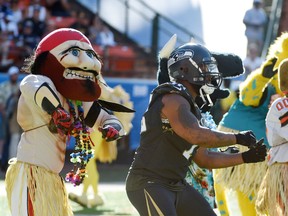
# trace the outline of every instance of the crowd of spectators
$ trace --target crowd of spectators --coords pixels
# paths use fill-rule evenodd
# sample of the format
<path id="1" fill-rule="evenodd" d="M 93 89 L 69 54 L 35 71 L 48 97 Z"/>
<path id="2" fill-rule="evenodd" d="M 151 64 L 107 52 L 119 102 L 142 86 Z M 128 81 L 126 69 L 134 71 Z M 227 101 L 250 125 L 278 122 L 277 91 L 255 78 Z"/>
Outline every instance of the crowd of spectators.
<path id="1" fill-rule="evenodd" d="M 92 16 L 80 10 L 75 9 L 68 0 L 0 0 L 0 68 L 0 72 L 6 72 L 11 64 L 20 67 L 24 59 L 30 55 L 39 42 L 45 35 L 54 30 L 61 27 L 72 27 L 84 33 L 95 45 L 104 46 L 111 46 L 115 45 L 114 36 L 112 32 L 101 20 L 97 15 Z"/>

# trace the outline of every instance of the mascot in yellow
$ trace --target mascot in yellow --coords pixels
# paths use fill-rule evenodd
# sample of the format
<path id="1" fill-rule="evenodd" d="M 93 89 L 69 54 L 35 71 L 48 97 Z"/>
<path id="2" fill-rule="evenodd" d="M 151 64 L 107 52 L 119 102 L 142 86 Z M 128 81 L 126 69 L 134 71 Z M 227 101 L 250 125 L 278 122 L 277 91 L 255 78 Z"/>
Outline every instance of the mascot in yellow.
<path id="1" fill-rule="evenodd" d="M 278 67 L 281 61 L 288 57 L 288 33 L 285 32 L 275 40 L 269 48 L 269 51 L 267 56 L 261 67 L 252 72 L 239 87 L 239 97 L 233 104 L 227 113 L 223 117 L 218 126 L 218 130 L 234 132 L 244 130 L 252 130 L 255 134 L 257 139 L 264 138 L 265 145 L 269 148 L 266 133 L 265 119 L 269 108 L 273 100 L 283 95 L 278 86 Z M 226 197 L 227 189 L 231 189 L 236 192 L 239 208 L 243 216 L 256 216 L 255 200 L 259 187 L 267 169 L 267 161 L 261 163 L 245 165 L 245 164 L 235 167 L 216 170 L 214 172 L 215 190 L 218 209 L 221 215 L 233 215 L 229 210 L 229 203 Z M 245 150 L 243 147 L 237 146 L 241 151 Z"/>
<path id="2" fill-rule="evenodd" d="M 81 195 L 74 193 L 69 193 L 69 199 L 79 204 L 84 207 L 91 208 L 105 204 L 104 203 L 104 199 L 100 194 L 98 189 L 99 183 L 99 173 L 97 169 L 96 161 L 104 163 L 110 163 L 117 158 L 117 141 L 108 142 L 104 139 L 99 131 L 94 131 L 90 135 L 95 144 L 93 148 L 94 150 L 94 158 L 89 161 L 86 168 L 89 174 L 83 181 L 83 189 Z M 121 85 L 117 85 L 114 88 L 108 87 L 102 78 L 102 83 L 105 83 L 105 85 L 101 85 L 101 94 L 100 99 L 124 105 L 124 106 L 133 109 L 133 103 L 130 99 L 130 95 L 123 89 Z M 128 134 L 132 127 L 132 120 L 134 116 L 134 113 L 130 113 L 114 112 L 114 114 L 121 122 L 123 126 L 126 133 Z M 93 191 L 92 197 L 88 190 L 91 186 Z"/>

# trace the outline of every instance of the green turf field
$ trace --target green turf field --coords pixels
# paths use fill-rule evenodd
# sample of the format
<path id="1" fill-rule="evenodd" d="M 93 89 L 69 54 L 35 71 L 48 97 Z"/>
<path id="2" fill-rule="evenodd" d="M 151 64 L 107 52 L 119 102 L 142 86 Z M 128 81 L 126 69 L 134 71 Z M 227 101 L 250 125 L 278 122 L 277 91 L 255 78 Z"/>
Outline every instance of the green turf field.
<path id="1" fill-rule="evenodd" d="M 102 196 L 104 200 L 104 205 L 91 209 L 85 208 L 74 202 L 70 201 L 75 216 L 83 216 L 87 215 L 89 216 L 93 215 L 98 216 L 98 215 L 113 216 L 119 216 L 117 215 L 126 216 L 137 216 L 139 215 L 132 205 L 130 203 L 126 195 L 124 181 L 125 183 L 125 178 L 128 171 L 128 165 L 122 165 L 104 164 L 98 167 L 100 178 L 99 191 Z M 0 216 L 11 216 L 8 207 L 6 196 L 6 192 L 4 186 L 4 180 L 3 173 L 0 180 Z M 82 190 L 82 185 L 75 187 L 69 183 L 66 184 L 68 193 L 74 191 L 72 193 L 81 194 Z"/>
<path id="2" fill-rule="evenodd" d="M 130 203 L 126 195 L 124 188 L 124 184 L 114 183 L 110 183 L 108 184 L 99 184 L 99 190 L 104 198 L 104 205 L 92 209 L 84 208 L 76 203 L 70 201 L 75 216 L 94 215 L 116 216 L 120 215 L 124 216 L 135 216 L 139 215 Z M 0 208 L 1 216 L 9 216 L 11 215 L 8 208 L 8 202 L 7 204 L 6 194 L 4 186 L 4 182 L 2 179 L 0 182 Z M 67 184 L 67 190 L 76 193 L 80 194 L 81 190 L 80 186 L 76 187 Z"/>
<path id="3" fill-rule="evenodd" d="M 123 165 L 104 164 L 98 167 L 100 178 L 99 191 L 104 199 L 104 205 L 96 207 L 92 209 L 84 208 L 80 205 L 74 202 L 70 201 L 73 211 L 75 216 L 100 216 L 98 215 L 107 216 L 140 216 L 130 203 L 127 197 L 124 184 L 126 175 L 128 171 L 129 166 Z M 3 175 L 0 175 L 0 216 L 11 216 L 8 207 L 4 185 Z M 80 195 L 82 191 L 82 185 L 75 187 L 69 183 L 67 183 L 66 186 L 68 193 L 72 192 Z M 236 214 L 232 216 L 241 216 L 237 211 L 231 211 Z M 214 211 L 217 212 L 217 210 Z"/>

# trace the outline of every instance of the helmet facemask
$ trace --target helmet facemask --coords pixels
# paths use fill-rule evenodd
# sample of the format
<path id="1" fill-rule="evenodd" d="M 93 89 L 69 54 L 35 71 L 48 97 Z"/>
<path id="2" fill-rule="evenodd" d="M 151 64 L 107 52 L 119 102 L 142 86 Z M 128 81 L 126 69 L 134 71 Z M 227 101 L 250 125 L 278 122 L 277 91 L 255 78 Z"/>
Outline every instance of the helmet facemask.
<path id="1" fill-rule="evenodd" d="M 207 104 L 208 102 L 208 106 L 213 106 L 213 103 L 209 95 L 213 93 L 215 89 L 219 88 L 222 82 L 222 78 L 221 75 L 218 70 L 216 61 L 213 56 L 211 59 L 206 61 L 207 60 L 203 59 L 203 68 L 199 67 L 199 70 L 201 70 L 204 78 L 205 80 L 205 84 L 202 86 L 201 86 L 199 90 L 200 96 L 204 102 L 204 104 Z"/>

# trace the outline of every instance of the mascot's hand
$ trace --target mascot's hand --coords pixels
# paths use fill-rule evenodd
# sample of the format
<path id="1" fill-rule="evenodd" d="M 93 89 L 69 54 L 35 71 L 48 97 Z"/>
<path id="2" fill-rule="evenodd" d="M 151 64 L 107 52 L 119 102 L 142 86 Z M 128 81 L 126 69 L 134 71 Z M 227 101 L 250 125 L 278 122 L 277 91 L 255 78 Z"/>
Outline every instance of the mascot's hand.
<path id="1" fill-rule="evenodd" d="M 115 125 L 111 126 L 113 125 L 104 125 L 103 127 L 99 127 L 98 129 L 102 134 L 102 138 L 106 140 L 108 142 L 116 140 L 119 138 L 120 138 L 120 136 L 119 132 L 121 128 L 120 129 L 119 125 L 115 124 Z"/>
<path id="2" fill-rule="evenodd" d="M 256 145 L 252 146 L 248 151 L 242 153 L 242 156 L 244 163 L 255 163 L 264 161 L 267 154 L 267 149 L 265 145 L 263 144 L 264 140 L 263 138 L 257 142 Z"/>
<path id="3" fill-rule="evenodd" d="M 270 60 L 265 64 L 265 65 L 262 71 L 262 73 L 263 77 L 270 78 L 271 78 L 277 73 L 277 69 L 273 70 L 274 67 L 276 62 L 278 61 L 276 60 L 278 59 L 274 58 Z"/>
<path id="4" fill-rule="evenodd" d="M 50 124 L 50 125 L 54 125 L 55 128 L 56 126 L 56 131 L 61 135 L 67 135 L 69 131 L 72 124 L 72 121 L 69 113 L 61 107 L 57 107 L 53 113 L 51 114 L 52 118 Z M 49 129 L 51 128 L 50 126 Z"/>
<path id="5" fill-rule="evenodd" d="M 251 148 L 255 145 L 257 141 L 255 135 L 252 131 L 242 131 L 240 132 L 235 134 L 236 140 L 236 144 L 238 144 Z"/>

